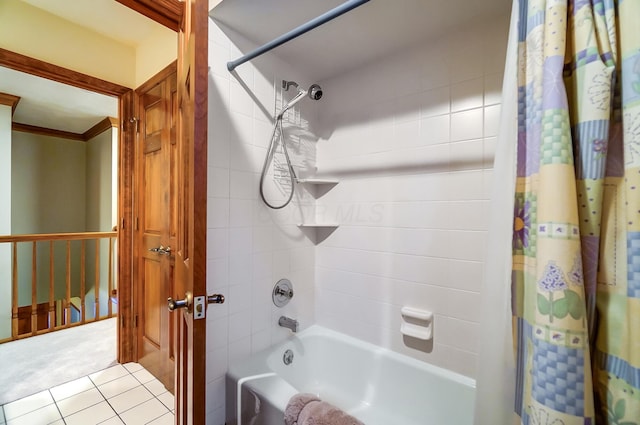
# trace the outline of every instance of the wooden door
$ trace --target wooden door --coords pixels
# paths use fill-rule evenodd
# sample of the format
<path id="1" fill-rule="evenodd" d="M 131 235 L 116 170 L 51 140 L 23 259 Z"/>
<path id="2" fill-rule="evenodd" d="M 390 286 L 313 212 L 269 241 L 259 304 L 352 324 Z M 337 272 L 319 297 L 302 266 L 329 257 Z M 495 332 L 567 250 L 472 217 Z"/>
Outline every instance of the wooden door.
<path id="1" fill-rule="evenodd" d="M 208 47 L 208 0 L 185 0 L 178 36 L 178 158 L 178 236 L 175 266 L 176 276 L 175 298 L 189 301 L 189 305 L 172 313 L 176 321 L 177 346 L 176 355 L 176 422 L 181 425 L 204 424 L 206 407 L 206 321 L 204 317 L 204 304 L 197 320 L 191 299 L 206 299 L 206 226 L 207 178 L 207 109 Z"/>
<path id="2" fill-rule="evenodd" d="M 156 377 L 172 392 L 174 388 L 174 370 L 175 346 L 172 342 L 175 330 L 166 307 L 166 301 L 173 293 L 175 258 L 173 252 L 176 245 L 177 219 L 176 175 L 177 151 L 176 123 L 177 119 L 176 65 L 174 62 L 135 91 L 139 124 L 137 131 L 136 160 L 137 199 L 136 204 L 136 282 L 137 354 L 138 362 Z"/>

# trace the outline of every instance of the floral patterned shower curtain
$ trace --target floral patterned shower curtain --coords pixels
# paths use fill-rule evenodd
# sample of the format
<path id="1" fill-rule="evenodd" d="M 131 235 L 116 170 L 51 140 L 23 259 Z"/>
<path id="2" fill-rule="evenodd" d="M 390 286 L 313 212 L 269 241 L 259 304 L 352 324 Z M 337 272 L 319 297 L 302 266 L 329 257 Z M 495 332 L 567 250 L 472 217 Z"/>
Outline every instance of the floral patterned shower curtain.
<path id="1" fill-rule="evenodd" d="M 520 0 L 518 77 L 519 93 L 518 151 L 513 246 L 512 304 L 517 362 L 517 373 L 515 410 L 519 423 L 542 425 L 610 424 L 625 425 L 640 424 L 640 0 Z"/>

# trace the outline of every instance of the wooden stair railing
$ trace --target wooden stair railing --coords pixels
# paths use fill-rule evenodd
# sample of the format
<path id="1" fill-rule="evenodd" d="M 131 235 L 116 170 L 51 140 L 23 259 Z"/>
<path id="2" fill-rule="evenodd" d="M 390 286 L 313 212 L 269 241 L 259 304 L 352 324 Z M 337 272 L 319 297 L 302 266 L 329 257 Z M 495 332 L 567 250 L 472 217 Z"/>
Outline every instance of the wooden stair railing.
<path id="1" fill-rule="evenodd" d="M 115 291 L 113 270 L 114 252 L 114 244 L 117 237 L 117 231 L 106 232 L 64 233 L 0 236 L 0 243 L 12 243 L 12 267 L 11 278 L 12 292 L 11 337 L 0 341 L 0 343 L 46 333 L 116 316 L 113 309 L 111 295 Z M 18 243 L 31 244 L 31 304 L 19 306 Z M 49 252 L 49 269 L 48 302 L 38 303 L 38 243 L 48 243 Z M 72 260 L 71 241 L 80 241 L 79 294 L 74 296 L 80 298 L 79 320 L 72 323 L 71 308 L 79 308 L 71 304 L 72 292 Z M 65 241 L 65 296 L 62 300 L 55 297 L 55 255 L 54 242 Z M 93 303 L 94 313 L 92 318 L 87 319 L 86 284 L 86 261 L 87 241 L 93 241 L 95 249 L 93 287 Z M 100 310 L 101 261 L 100 250 L 100 241 L 108 240 L 107 280 L 108 290 L 106 294 L 107 311 L 101 315 Z"/>

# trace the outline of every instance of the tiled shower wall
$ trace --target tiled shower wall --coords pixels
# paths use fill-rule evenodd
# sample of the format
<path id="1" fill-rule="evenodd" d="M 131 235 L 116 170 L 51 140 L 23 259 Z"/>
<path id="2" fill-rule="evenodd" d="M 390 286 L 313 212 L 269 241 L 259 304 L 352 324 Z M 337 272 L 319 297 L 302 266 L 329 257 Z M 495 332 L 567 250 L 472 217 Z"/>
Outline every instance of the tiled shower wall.
<path id="1" fill-rule="evenodd" d="M 321 139 L 317 146 L 318 174 L 340 178 L 340 183 L 317 200 L 317 220 L 340 223 L 340 227 L 316 248 L 316 321 L 320 324 L 474 378 L 481 331 L 478 320 L 490 202 L 493 159 L 500 112 L 500 98 L 508 31 L 508 15 L 493 21 L 459 28 L 443 38 L 418 45 L 322 83 L 325 95 L 318 109 Z M 420 344 L 403 338 L 400 332 L 402 305 L 431 310 L 435 314 L 433 344 Z"/>
<path id="2" fill-rule="evenodd" d="M 277 100 L 282 96 L 291 97 L 296 92 L 282 94 L 279 86 L 281 79 L 294 80 L 305 86 L 310 85 L 288 65 L 278 62 L 272 54 L 238 67 L 236 77 L 227 71 L 226 62 L 239 56 L 248 49 L 242 38 L 234 34 L 225 34 L 214 21 L 210 21 L 209 36 L 209 134 L 208 157 L 207 284 L 209 293 L 223 293 L 226 298 L 225 304 L 208 307 L 207 329 L 207 424 L 224 425 L 224 376 L 230 361 L 237 361 L 284 339 L 290 331 L 277 325 L 279 315 L 286 315 L 299 320 L 302 329 L 314 323 L 314 285 L 315 247 L 296 227 L 304 215 L 313 214 L 313 202 L 308 192 L 298 187 L 292 205 L 273 212 L 264 206 L 258 195 L 259 176 L 272 130 L 272 118 Z M 294 166 L 303 172 L 315 166 L 315 141 L 297 139 L 289 145 Z M 288 278 L 294 283 L 295 298 L 281 310 L 274 307 L 271 300 L 272 287 L 279 278 Z M 310 110 L 297 110 L 292 119 L 298 123 L 313 113 L 313 105 L 302 105 Z"/>

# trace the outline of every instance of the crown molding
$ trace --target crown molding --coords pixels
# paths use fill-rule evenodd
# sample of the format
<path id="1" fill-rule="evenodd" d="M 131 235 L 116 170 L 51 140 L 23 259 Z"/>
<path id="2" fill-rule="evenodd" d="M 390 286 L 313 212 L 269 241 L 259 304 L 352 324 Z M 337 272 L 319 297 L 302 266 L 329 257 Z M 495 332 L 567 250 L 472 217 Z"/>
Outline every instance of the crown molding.
<path id="1" fill-rule="evenodd" d="M 118 119 L 111 117 L 107 117 L 102 120 L 82 134 L 85 141 L 88 141 L 102 133 L 112 128 L 118 128 Z"/>
<path id="2" fill-rule="evenodd" d="M 20 97 L 5 93 L 0 93 L 0 105 L 4 105 L 9 106 L 12 108 L 12 117 L 15 112 L 17 105 L 21 98 Z"/>

